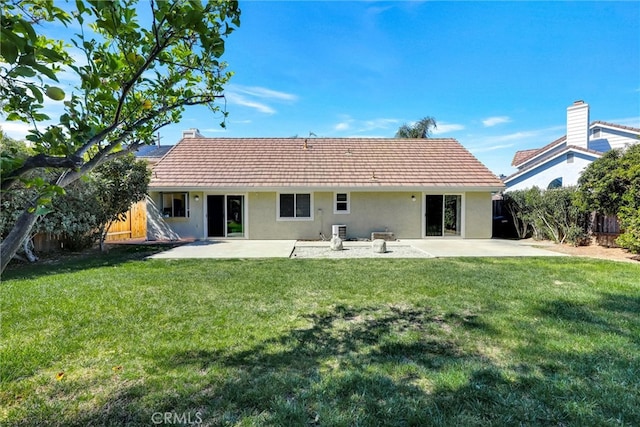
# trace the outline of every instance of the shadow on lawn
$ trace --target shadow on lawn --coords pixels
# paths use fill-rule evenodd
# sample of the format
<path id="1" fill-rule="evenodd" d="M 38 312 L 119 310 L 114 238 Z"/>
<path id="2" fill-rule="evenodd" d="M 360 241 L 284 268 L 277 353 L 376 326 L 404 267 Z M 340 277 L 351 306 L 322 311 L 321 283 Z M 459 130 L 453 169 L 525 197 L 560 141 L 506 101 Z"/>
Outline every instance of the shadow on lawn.
<path id="1" fill-rule="evenodd" d="M 168 413 L 203 420 L 203 425 L 233 425 L 239 423 L 256 425 L 505 425 L 602 425 L 619 423 L 632 425 L 640 423 L 638 387 L 622 383 L 636 377 L 628 374 L 639 362 L 637 354 L 618 354 L 606 349 L 577 353 L 569 349 L 553 350 L 537 344 L 545 339 L 542 332 L 531 329 L 532 344 L 523 346 L 523 354 L 513 366 L 498 366 L 478 349 L 475 340 L 462 340 L 457 337 L 495 332 L 473 313 L 434 314 L 428 307 L 393 306 L 356 308 L 337 306 L 330 311 L 308 316 L 309 325 L 241 351 L 195 349 L 168 355 L 157 355 L 157 369 L 168 374 L 165 378 L 183 378 L 189 373 L 189 382 L 176 384 L 151 380 L 123 389 L 106 404 L 67 422 L 78 425 L 150 425 L 154 413 Z M 569 308 L 561 302 L 551 302 L 548 315 L 564 316 L 571 327 L 586 321 L 613 333 L 620 333 L 619 328 L 589 312 L 589 308 Z M 629 314 L 638 308 L 638 299 L 604 294 L 600 307 L 609 307 Z"/>
<path id="2" fill-rule="evenodd" d="M 142 260 L 147 257 L 187 243 L 188 242 L 169 242 L 165 243 L 125 244 L 109 245 L 109 250 L 103 254 L 98 248 L 84 250 L 83 252 L 68 252 L 62 251 L 46 254 L 36 263 L 28 263 L 13 260 L 2 274 L 2 280 L 17 279 L 32 279 L 53 274 L 79 271 L 87 269 L 115 265 L 131 261 Z"/>

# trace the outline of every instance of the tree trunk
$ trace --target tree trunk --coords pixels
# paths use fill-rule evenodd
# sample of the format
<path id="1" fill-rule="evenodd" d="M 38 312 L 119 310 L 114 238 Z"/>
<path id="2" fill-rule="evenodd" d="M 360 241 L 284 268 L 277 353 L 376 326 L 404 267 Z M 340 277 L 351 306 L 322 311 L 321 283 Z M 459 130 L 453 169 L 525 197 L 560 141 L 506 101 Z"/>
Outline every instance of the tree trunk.
<path id="1" fill-rule="evenodd" d="M 28 261 L 32 263 L 36 262 L 38 261 L 38 257 L 34 254 L 32 249 L 33 245 L 32 240 L 28 235 L 24 240 L 22 246 L 22 248 Z"/>
<path id="2" fill-rule="evenodd" d="M 5 239 L 0 244 L 0 274 L 4 271 L 9 262 L 14 256 L 25 239 L 29 236 L 38 216 L 35 211 L 30 212 L 30 209 L 26 209 L 20 216 Z"/>

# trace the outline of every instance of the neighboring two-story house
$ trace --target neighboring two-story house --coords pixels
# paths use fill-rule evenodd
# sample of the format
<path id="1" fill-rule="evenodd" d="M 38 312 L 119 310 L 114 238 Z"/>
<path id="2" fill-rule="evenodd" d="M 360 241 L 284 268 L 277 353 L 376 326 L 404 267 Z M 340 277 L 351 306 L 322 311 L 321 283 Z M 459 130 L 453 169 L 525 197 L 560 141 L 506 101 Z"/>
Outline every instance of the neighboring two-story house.
<path id="1" fill-rule="evenodd" d="M 640 129 L 616 124 L 599 121 L 590 122 L 589 111 L 589 105 L 582 101 L 577 101 L 567 108 L 567 131 L 565 135 L 541 148 L 517 151 L 511 164 L 519 170 L 505 179 L 506 191 L 526 189 L 536 186 L 543 189 L 572 186 L 577 184 L 579 176 L 586 167 L 608 150 L 625 147 L 640 142 Z"/>

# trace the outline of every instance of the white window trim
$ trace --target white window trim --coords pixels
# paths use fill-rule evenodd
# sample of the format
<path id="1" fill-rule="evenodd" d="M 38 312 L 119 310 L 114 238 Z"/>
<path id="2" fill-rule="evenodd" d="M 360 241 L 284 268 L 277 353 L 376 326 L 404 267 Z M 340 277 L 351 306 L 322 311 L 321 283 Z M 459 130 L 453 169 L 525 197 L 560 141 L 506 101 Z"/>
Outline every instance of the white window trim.
<path id="1" fill-rule="evenodd" d="M 332 213 L 340 215 L 345 214 L 350 214 L 351 197 L 349 192 L 334 192 L 333 197 L 333 205 L 334 209 Z M 346 202 L 338 202 L 337 197 L 338 194 L 346 194 L 347 198 Z M 347 209 L 345 210 L 338 210 L 337 207 L 338 203 L 346 203 L 347 205 Z"/>
<path id="2" fill-rule="evenodd" d="M 292 191 L 290 192 L 278 192 L 276 199 L 276 221 L 314 221 L 314 192 L 298 192 Z M 280 198 L 281 194 L 310 194 L 310 217 L 280 217 Z"/>
<path id="3" fill-rule="evenodd" d="M 160 202 L 159 206 L 160 214 L 164 219 L 190 219 L 190 193 L 182 191 L 169 191 L 167 192 L 160 192 Z M 173 215 L 166 217 L 164 215 L 164 209 L 168 207 L 164 207 L 164 195 L 172 194 L 172 202 L 173 200 L 173 195 L 180 194 L 185 196 L 185 215 L 179 216 Z M 173 205 L 169 207 L 173 214 Z"/>

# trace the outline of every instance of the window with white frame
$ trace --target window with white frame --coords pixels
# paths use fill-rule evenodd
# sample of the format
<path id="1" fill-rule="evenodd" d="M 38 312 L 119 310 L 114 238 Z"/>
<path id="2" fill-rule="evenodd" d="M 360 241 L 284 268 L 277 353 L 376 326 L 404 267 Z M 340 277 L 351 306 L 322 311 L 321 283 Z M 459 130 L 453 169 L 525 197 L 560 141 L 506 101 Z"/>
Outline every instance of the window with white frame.
<path id="1" fill-rule="evenodd" d="M 350 214 L 350 200 L 349 193 L 343 193 L 334 193 L 334 214 Z"/>
<path id="2" fill-rule="evenodd" d="M 312 219 L 311 194 L 307 193 L 279 193 L 278 214 L 278 219 Z"/>
<path id="3" fill-rule="evenodd" d="M 175 193 L 161 193 L 161 203 L 160 210 L 164 218 L 176 217 L 188 217 L 188 192 L 177 192 Z"/>

